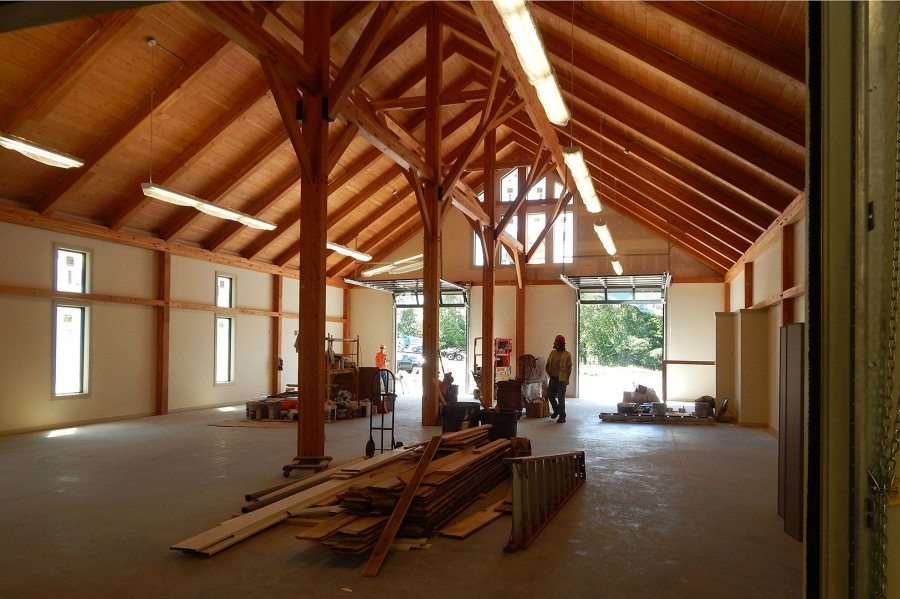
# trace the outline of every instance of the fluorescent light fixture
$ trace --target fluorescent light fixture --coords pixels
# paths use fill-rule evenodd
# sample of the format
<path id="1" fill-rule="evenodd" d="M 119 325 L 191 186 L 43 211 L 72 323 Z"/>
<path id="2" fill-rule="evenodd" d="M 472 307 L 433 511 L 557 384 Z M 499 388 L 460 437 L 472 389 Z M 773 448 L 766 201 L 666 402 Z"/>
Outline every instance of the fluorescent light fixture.
<path id="1" fill-rule="evenodd" d="M 605 251 L 611 256 L 616 256 L 617 250 L 610 231 L 607 225 L 601 219 L 597 219 L 593 226 L 595 231 L 603 246 Z"/>
<path id="2" fill-rule="evenodd" d="M 623 273 L 623 268 L 620 261 L 618 256 L 611 256 L 611 263 L 616 275 L 621 276 Z"/>
<path id="3" fill-rule="evenodd" d="M 535 86 L 538 97 L 542 104 L 549 120 L 553 123 L 561 126 L 567 124 L 570 114 L 562 97 L 560 89 L 543 45 L 534 20 L 528 7 L 524 0 L 494 0 L 494 4 L 510 36 L 520 63 L 530 83 Z"/>
<path id="4" fill-rule="evenodd" d="M 276 225 L 268 221 L 258 219 L 247 214 L 211 203 L 191 195 L 174 191 L 151 182 L 141 184 L 144 195 L 162 201 L 179 206 L 192 207 L 200 211 L 215 217 L 238 222 L 243 225 L 260 230 L 274 230 Z"/>
<path id="5" fill-rule="evenodd" d="M 77 168 L 83 166 L 83 160 L 61 152 L 40 146 L 22 138 L 10 134 L 0 133 L 0 146 L 17 152 L 31 159 L 47 165 L 62 168 Z"/>
<path id="6" fill-rule="evenodd" d="M 579 194 L 586 208 L 589 213 L 599 213 L 602 209 L 600 201 L 596 194 L 591 177 L 586 165 L 581 148 L 576 146 L 569 146 L 562 149 L 565 163 L 574 181 Z"/>
<path id="7" fill-rule="evenodd" d="M 372 256 L 368 254 L 354 250 L 342 245 L 330 242 L 326 242 L 326 248 L 357 260 L 367 262 L 371 260 Z"/>
<path id="8" fill-rule="evenodd" d="M 388 264 L 363 271 L 360 276 L 367 277 L 371 277 L 376 275 L 390 272 L 393 267 L 394 269 L 394 264 Z"/>
<path id="9" fill-rule="evenodd" d="M 389 272 L 392 274 L 400 274 L 414 271 L 419 270 L 423 268 L 423 261 L 420 260 L 416 262 L 410 262 L 405 264 L 392 266 L 391 270 Z"/>
<path id="10" fill-rule="evenodd" d="M 376 275 L 385 273 L 394 274 L 413 271 L 422 268 L 422 264 L 423 254 L 419 254 L 402 259 L 361 272 L 361 276 L 366 277 L 371 277 Z M 406 266 L 418 262 L 414 267 L 409 268 L 405 268 Z"/>
<path id="11" fill-rule="evenodd" d="M 71 435 L 76 434 L 78 428 L 66 428 L 64 429 L 58 429 L 51 431 L 47 434 L 47 438 L 53 438 L 63 436 L 67 436 Z"/>

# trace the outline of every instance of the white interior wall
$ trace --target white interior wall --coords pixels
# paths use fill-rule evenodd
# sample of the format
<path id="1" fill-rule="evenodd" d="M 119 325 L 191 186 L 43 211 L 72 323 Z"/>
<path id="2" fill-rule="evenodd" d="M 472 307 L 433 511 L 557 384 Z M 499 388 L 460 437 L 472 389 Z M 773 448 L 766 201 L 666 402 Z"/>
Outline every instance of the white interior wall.
<path id="1" fill-rule="evenodd" d="M 714 361 L 716 352 L 715 339 L 715 313 L 723 310 L 723 283 L 673 283 L 667 292 L 666 337 L 666 358 L 672 360 Z M 692 400 L 704 395 L 716 396 L 715 366 L 689 365 L 670 365 L 668 369 L 667 386 L 667 400 Z"/>
<path id="2" fill-rule="evenodd" d="M 782 262 L 782 246 L 781 239 L 778 239 L 759 255 L 754 262 L 753 295 L 753 304 L 770 299 L 780 294 L 782 290 L 781 266 Z"/>
<path id="3" fill-rule="evenodd" d="M 743 270 L 730 282 L 729 294 L 730 300 L 729 311 L 734 312 L 747 307 L 744 304 L 744 286 L 745 276 Z"/>
<path id="4" fill-rule="evenodd" d="M 396 364 L 394 336 L 394 328 L 393 299 L 390 293 L 360 287 L 349 290 L 350 296 L 350 337 L 360 336 L 360 365 L 374 367 L 374 358 L 380 344 L 385 344 L 392 364 Z"/>
<path id="5" fill-rule="evenodd" d="M 48 298 L 9 294 L 0 296 L 3 318 L 0 322 L 0 379 L 4 383 L 0 392 L 0 432 L 46 428 L 107 419 L 151 414 L 155 405 L 155 309 L 149 306 L 88 301 L 83 303 L 89 307 L 89 369 L 88 394 L 54 398 L 52 392 L 54 300 Z M 151 299 L 155 297 L 155 252 L 0 222 L 0 254 L 10 258 L 0 262 L 0 284 L 52 291 L 54 284 L 54 260 L 56 243 L 90 252 L 91 290 L 95 293 Z"/>
<path id="6" fill-rule="evenodd" d="M 566 285 L 535 285 L 526 287 L 525 319 L 526 335 L 525 352 L 538 356 L 547 356 L 552 349 L 553 341 L 556 335 L 561 334 L 567 339 L 567 350 L 572 353 L 574 365 L 573 381 L 567 386 L 567 397 L 576 396 L 579 379 L 579 371 L 577 349 L 577 316 L 575 291 Z"/>

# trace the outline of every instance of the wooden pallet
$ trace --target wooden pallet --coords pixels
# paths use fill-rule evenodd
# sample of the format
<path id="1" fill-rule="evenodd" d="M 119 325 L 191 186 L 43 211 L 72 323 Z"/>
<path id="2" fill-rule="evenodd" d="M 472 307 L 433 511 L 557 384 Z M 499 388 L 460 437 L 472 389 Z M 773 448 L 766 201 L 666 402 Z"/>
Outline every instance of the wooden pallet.
<path id="1" fill-rule="evenodd" d="M 669 414 L 663 415 L 639 414 L 600 413 L 599 417 L 604 422 L 617 422 L 647 424 L 670 424 L 677 425 L 681 424 L 700 425 L 713 425 L 716 423 L 714 417 L 700 417 L 684 414 Z"/>

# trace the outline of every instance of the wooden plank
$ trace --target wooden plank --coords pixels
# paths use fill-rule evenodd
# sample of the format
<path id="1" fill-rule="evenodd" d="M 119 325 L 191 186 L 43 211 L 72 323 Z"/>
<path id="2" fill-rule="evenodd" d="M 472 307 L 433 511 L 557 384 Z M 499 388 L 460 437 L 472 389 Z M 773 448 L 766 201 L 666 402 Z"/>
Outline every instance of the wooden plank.
<path id="1" fill-rule="evenodd" d="M 410 505 L 430 462 L 441 443 L 441 435 L 432 437 L 417 466 L 412 479 L 401 496 L 363 572 L 364 576 L 373 577 L 377 575 Z"/>
<path id="2" fill-rule="evenodd" d="M 356 514 L 341 513 L 330 517 L 324 521 L 304 531 L 296 536 L 297 539 L 303 540 L 320 541 L 334 533 L 339 529 L 356 521 L 362 518 Z"/>
<path id="3" fill-rule="evenodd" d="M 353 464 L 341 467 L 341 472 L 358 474 L 371 471 L 382 466 L 387 463 L 400 459 L 408 455 L 412 451 L 408 448 L 403 448 L 382 453 Z"/>
<path id="4" fill-rule="evenodd" d="M 454 523 L 450 526 L 438 531 L 441 536 L 458 539 L 465 539 L 485 527 L 489 524 L 503 517 L 504 513 L 501 509 L 507 501 L 504 499 L 492 504 L 488 507 L 473 514 Z"/>

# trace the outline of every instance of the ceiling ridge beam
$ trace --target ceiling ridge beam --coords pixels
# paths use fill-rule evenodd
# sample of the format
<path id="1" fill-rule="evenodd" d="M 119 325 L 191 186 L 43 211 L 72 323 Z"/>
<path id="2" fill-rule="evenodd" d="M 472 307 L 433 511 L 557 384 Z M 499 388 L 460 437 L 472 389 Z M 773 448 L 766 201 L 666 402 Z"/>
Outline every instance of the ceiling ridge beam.
<path id="1" fill-rule="evenodd" d="M 205 154 L 212 146 L 228 129 L 231 125 L 237 122 L 263 98 L 267 95 L 268 90 L 264 86 L 260 86 L 241 102 L 232 107 L 224 119 L 220 118 L 215 121 L 213 126 L 202 131 L 200 136 L 185 148 L 182 152 L 163 167 L 157 170 L 156 181 L 164 185 L 168 183 L 186 168 Z M 109 227 L 114 230 L 118 230 L 124 226 L 144 207 L 153 201 L 142 193 L 137 195 L 127 204 L 122 206 L 119 210 L 108 222 Z M 191 212 L 197 212 L 191 208 Z"/>
<path id="2" fill-rule="evenodd" d="M 94 166 L 113 149 L 135 132 L 150 116 L 151 98 L 148 96 L 127 116 L 98 143 L 83 156 L 84 166 L 59 178 L 58 183 L 33 208 L 44 215 L 49 215 L 58 210 L 68 193 L 87 179 Z M 162 113 L 179 98 L 185 86 L 189 85 L 198 75 L 214 66 L 213 58 L 220 57 L 229 48 L 229 40 L 215 33 L 214 38 L 210 40 L 186 61 L 183 67 L 172 75 L 157 88 L 153 94 L 153 112 Z"/>

